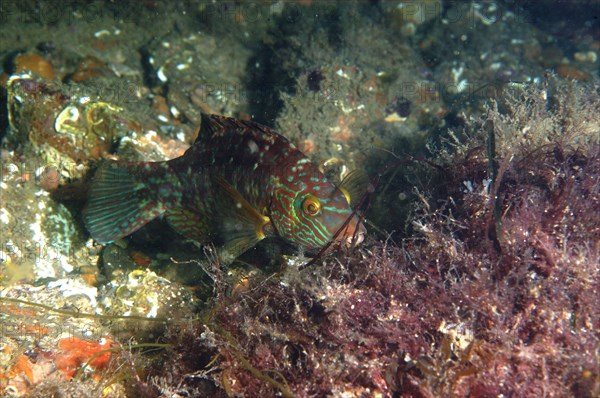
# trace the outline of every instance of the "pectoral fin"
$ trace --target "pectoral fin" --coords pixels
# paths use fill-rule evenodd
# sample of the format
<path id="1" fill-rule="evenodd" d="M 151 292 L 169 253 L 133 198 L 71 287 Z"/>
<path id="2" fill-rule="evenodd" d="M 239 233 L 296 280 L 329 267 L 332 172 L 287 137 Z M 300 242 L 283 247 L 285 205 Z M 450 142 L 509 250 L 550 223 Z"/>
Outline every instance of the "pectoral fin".
<path id="1" fill-rule="evenodd" d="M 356 169 L 352 171 L 346 175 L 340 183 L 338 187 L 345 195 L 349 205 L 353 207 L 358 203 L 363 195 L 367 192 L 370 181 L 369 177 L 364 171 Z"/>
<path id="2" fill-rule="evenodd" d="M 263 215 L 256 209 L 232 186 L 226 181 L 222 179 L 217 179 L 218 184 L 222 192 L 221 198 L 223 198 L 218 207 L 218 215 L 216 218 L 219 224 L 219 231 L 220 235 L 223 239 L 224 244 L 219 250 L 220 259 L 226 263 L 231 262 L 241 254 L 253 246 L 266 237 L 264 227 L 270 222 L 269 218 Z"/>

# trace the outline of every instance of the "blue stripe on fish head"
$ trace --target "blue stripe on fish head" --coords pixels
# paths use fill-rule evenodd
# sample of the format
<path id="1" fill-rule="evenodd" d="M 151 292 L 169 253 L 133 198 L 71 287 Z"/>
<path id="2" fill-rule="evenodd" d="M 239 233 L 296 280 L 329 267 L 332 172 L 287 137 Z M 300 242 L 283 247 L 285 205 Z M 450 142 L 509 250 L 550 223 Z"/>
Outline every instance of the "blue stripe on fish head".
<path id="1" fill-rule="evenodd" d="M 282 237 L 291 243 L 310 251 L 318 251 L 329 242 L 339 229 L 351 215 L 352 211 L 344 194 L 319 171 L 314 164 L 303 158 L 278 173 L 281 177 L 277 179 L 270 210 L 271 220 L 275 228 Z"/>

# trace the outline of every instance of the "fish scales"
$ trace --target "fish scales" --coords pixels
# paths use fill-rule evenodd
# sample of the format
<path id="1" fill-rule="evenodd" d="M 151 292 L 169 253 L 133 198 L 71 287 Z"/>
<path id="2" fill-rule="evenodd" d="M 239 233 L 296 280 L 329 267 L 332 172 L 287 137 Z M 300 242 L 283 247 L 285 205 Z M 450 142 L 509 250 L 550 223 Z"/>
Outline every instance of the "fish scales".
<path id="1" fill-rule="evenodd" d="M 267 204 L 267 184 L 276 183 L 281 177 L 280 173 L 287 162 L 296 162 L 302 155 L 286 138 L 267 128 L 255 123 L 228 119 L 225 124 L 223 118 L 211 117 L 207 131 L 202 130 L 195 144 L 181 157 L 168 162 L 172 169 L 184 181 L 190 178 L 195 178 L 188 188 L 197 194 L 187 197 L 188 201 L 205 201 L 221 191 L 215 187 L 215 176 L 219 176 L 230 183 L 250 203 L 258 209 L 263 209 Z"/>
<path id="2" fill-rule="evenodd" d="M 93 180 L 83 218 L 92 237 L 102 243 L 107 243 L 128 235 L 161 214 L 178 233 L 201 243 L 213 243 L 221 247 L 220 253 L 225 260 L 230 261 L 266 237 L 277 236 L 308 252 L 317 252 L 333 238 L 348 218 L 352 218 L 338 239 L 349 241 L 356 233 L 361 241 L 365 231 L 351 208 L 347 191 L 339 188 L 327 179 L 307 157 L 278 132 L 254 122 L 213 115 L 203 115 L 201 129 L 195 142 L 181 157 L 165 162 L 109 162 L 101 167 Z"/>

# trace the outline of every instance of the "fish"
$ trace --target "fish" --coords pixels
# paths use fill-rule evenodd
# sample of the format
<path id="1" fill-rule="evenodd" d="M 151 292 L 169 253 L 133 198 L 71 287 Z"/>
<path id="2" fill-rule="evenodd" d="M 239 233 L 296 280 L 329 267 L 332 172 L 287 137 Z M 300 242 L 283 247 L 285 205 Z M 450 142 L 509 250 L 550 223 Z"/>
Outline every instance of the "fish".
<path id="1" fill-rule="evenodd" d="M 83 222 L 93 239 L 98 243 L 107 244 L 131 234 L 158 217 L 163 217 L 172 228 L 186 238 L 202 244 L 214 244 L 222 262 L 229 263 L 265 238 L 279 237 L 305 253 L 317 253 L 331 242 L 348 245 L 362 243 L 366 230 L 357 213 L 352 210 L 350 192 L 358 192 L 354 183 L 344 187 L 344 180 L 337 186 L 324 175 L 313 162 L 280 133 L 256 122 L 216 115 L 202 114 L 198 135 L 192 146 L 180 157 L 161 162 L 106 161 L 97 169 L 88 192 L 88 201 L 82 213 Z M 356 178 L 346 178 L 350 182 L 360 180 Z"/>

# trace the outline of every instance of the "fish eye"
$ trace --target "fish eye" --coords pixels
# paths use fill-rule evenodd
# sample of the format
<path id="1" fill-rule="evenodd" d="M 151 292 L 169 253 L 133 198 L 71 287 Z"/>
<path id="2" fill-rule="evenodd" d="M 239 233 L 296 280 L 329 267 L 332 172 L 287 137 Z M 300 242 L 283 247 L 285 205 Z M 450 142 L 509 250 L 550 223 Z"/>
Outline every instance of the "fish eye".
<path id="1" fill-rule="evenodd" d="M 314 216 L 320 213 L 321 207 L 321 205 L 319 199 L 312 195 L 308 195 L 303 201 L 302 203 L 302 207 L 303 213 L 310 216 Z"/>

